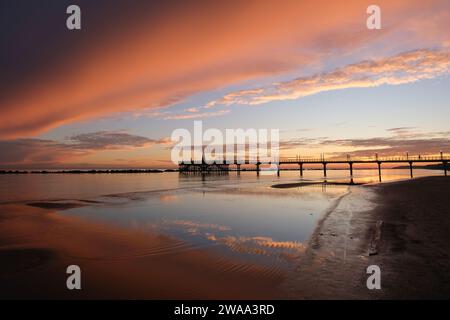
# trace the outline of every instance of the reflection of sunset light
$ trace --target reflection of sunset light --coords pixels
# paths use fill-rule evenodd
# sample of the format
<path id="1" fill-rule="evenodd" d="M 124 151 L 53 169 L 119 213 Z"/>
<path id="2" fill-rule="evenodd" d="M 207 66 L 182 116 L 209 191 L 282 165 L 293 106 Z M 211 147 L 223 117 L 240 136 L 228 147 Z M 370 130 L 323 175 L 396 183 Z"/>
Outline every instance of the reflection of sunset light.
<path id="1" fill-rule="evenodd" d="M 162 202 L 168 203 L 173 202 L 177 202 L 178 200 L 178 196 L 169 194 L 164 194 L 160 196 L 159 199 Z"/>
<path id="2" fill-rule="evenodd" d="M 255 236 L 257 237 L 248 237 L 242 236 L 238 237 L 232 236 L 217 237 L 213 235 L 209 234 L 207 238 L 212 241 L 218 242 L 227 246 L 230 250 L 241 253 L 261 255 L 272 255 L 273 251 L 282 257 L 297 257 L 304 252 L 306 248 L 305 245 L 299 242 L 291 241 L 276 241 L 269 237 Z"/>

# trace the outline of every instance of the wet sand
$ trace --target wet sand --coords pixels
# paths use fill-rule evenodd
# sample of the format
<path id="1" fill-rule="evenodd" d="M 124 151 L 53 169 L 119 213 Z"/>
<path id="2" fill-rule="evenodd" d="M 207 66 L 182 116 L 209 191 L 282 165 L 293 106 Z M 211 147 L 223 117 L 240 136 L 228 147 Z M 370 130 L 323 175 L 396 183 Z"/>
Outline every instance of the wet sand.
<path id="1" fill-rule="evenodd" d="M 325 299 L 448 299 L 450 295 L 450 212 L 450 177 L 428 177 L 411 180 L 370 186 L 350 188 L 350 194 L 344 197 L 333 211 L 324 217 L 312 237 L 305 255 L 299 259 L 297 271 L 285 285 L 290 293 L 290 298 Z M 366 286 L 367 275 L 366 268 L 370 265 L 378 265 L 381 270 L 381 290 L 368 290 Z M 366 206 L 367 210 L 360 210 L 361 206 Z"/>
<path id="2" fill-rule="evenodd" d="M 0 293 L 0 299 L 14 299 L 18 298 L 33 299 L 119 298 L 126 299 L 240 299 L 250 298 L 267 299 L 280 298 L 280 293 L 277 288 L 283 279 L 283 275 L 271 273 L 259 266 L 221 258 L 206 250 L 194 249 L 182 242 L 165 236 L 124 229 L 71 216 L 66 216 L 51 210 L 19 204 L 19 205 L 0 205 L 0 282 L 2 286 Z M 66 289 L 66 267 L 72 264 L 79 265 L 82 271 L 82 291 L 70 291 Z"/>
<path id="3" fill-rule="evenodd" d="M 332 185 L 339 186 L 349 186 L 358 185 L 362 185 L 365 183 L 357 183 L 349 181 L 348 182 L 338 181 L 306 181 L 308 182 L 288 183 L 280 184 L 276 184 L 272 185 L 272 188 L 281 189 L 286 189 L 302 187 L 308 186 L 319 185 L 325 185 L 323 186 L 329 185 L 334 186 Z"/>
<path id="4" fill-rule="evenodd" d="M 66 202 L 31 202 L 26 204 L 33 207 L 35 207 L 47 209 L 52 209 L 65 210 L 67 209 L 76 208 L 84 206 L 85 205 L 80 203 Z"/>

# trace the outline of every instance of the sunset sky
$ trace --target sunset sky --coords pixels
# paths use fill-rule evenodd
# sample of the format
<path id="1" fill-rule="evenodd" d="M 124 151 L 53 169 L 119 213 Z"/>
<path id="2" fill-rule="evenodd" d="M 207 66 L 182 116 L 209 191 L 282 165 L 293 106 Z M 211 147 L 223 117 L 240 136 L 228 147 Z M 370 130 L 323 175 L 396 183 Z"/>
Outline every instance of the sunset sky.
<path id="1" fill-rule="evenodd" d="M 193 120 L 203 120 L 204 128 L 280 128 L 281 156 L 325 154 L 330 157 L 348 153 L 359 157 L 377 152 L 382 155 L 450 152 L 450 2 L 446 0 L 417 1 L 413 0 L 279 1 L 190 1 L 86 1 L 42 1 L 2 0 L 0 6 L 1 51 L 0 58 L 0 168 L 170 167 L 170 134 L 177 128 L 193 129 Z M 79 4 L 82 14 L 82 30 L 70 32 L 66 27 L 66 7 L 71 4 Z M 381 7 L 382 30 L 366 29 L 366 8 L 373 3 Z"/>

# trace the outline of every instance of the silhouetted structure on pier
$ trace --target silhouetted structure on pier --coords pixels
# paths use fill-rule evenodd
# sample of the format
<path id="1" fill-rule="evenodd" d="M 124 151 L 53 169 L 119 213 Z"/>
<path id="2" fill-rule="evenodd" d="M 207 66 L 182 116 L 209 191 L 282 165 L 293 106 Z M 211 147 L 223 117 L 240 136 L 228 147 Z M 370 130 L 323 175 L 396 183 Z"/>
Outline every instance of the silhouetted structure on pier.
<path id="1" fill-rule="evenodd" d="M 228 172 L 229 170 L 229 164 L 223 163 L 206 163 L 206 162 L 203 156 L 202 159 L 201 163 L 195 163 L 192 159 L 190 163 L 184 162 L 179 163 L 179 171 L 182 172 L 197 172 L 201 173 L 216 172 Z"/>

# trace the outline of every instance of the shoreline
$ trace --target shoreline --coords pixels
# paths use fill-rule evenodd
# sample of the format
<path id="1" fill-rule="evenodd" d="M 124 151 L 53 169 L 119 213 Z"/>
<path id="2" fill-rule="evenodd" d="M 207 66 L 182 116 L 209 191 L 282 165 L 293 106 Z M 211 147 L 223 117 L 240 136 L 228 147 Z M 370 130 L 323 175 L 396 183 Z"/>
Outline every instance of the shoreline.
<path id="1" fill-rule="evenodd" d="M 354 186 L 368 184 L 368 183 L 343 182 L 341 181 L 302 181 L 304 182 L 285 183 L 272 185 L 271 188 L 278 189 L 286 189 L 303 187 L 308 186 L 320 185 L 341 186 Z"/>

